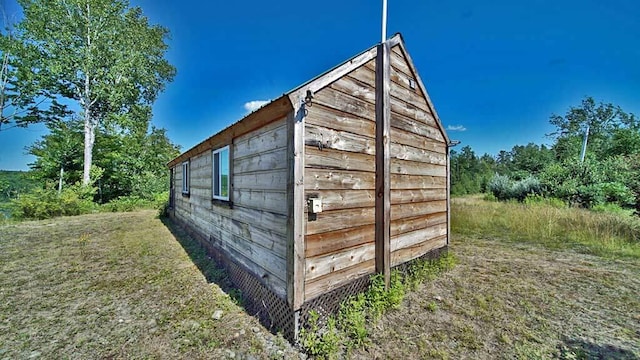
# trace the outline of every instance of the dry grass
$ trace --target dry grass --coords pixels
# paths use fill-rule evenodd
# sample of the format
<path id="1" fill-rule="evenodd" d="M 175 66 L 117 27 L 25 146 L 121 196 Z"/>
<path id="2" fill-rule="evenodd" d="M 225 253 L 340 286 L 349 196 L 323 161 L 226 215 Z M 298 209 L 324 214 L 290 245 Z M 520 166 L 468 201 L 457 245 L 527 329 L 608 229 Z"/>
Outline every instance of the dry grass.
<path id="1" fill-rule="evenodd" d="M 401 309 L 387 314 L 372 330 L 372 344 L 352 356 L 359 359 L 379 358 L 392 359 L 546 359 L 551 358 L 574 359 L 640 359 L 640 264 L 635 257 L 636 245 L 628 239 L 611 241 L 619 235 L 617 224 L 605 215 L 593 214 L 573 209 L 563 210 L 540 206 L 532 209 L 516 204 L 486 203 L 481 200 L 465 198 L 453 203 L 454 234 L 451 249 L 458 259 L 455 269 L 408 295 Z M 567 232 L 580 240 L 555 246 L 553 241 L 562 241 L 562 226 L 567 226 Z M 603 235 L 610 244 L 600 247 L 591 241 Z M 574 250 L 606 255 L 598 256 L 581 253 Z M 545 219 L 527 217 L 549 214 Z M 470 227 L 461 231 L 461 223 Z M 595 234 L 584 241 L 587 233 Z"/>
<path id="2" fill-rule="evenodd" d="M 32 357 L 93 359 L 102 358 L 221 358 L 234 354 L 238 358 L 249 356 L 262 359 L 297 355 L 283 339 L 270 334 L 214 284 L 209 284 L 189 256 L 199 256 L 195 251 L 188 254 L 168 229 L 156 218 L 154 212 L 147 211 L 133 213 L 99 214 L 24 223 L 0 227 L 0 360 Z M 213 317 L 217 309 L 223 312 L 219 321 Z"/>
<path id="3" fill-rule="evenodd" d="M 527 205 L 515 202 L 511 203 L 485 201 L 478 197 L 453 198 L 452 205 L 452 232 L 458 234 L 486 238 L 498 238 L 505 241 L 536 243 L 552 249 L 571 249 L 586 253 L 612 258 L 622 257 L 640 259 L 640 219 L 634 216 L 617 214 L 599 213 L 582 209 L 550 206 L 544 203 Z"/>
<path id="4" fill-rule="evenodd" d="M 451 249 L 459 264 L 453 270 L 409 293 L 401 308 L 387 313 L 378 323 L 369 325 L 372 336 L 369 345 L 350 354 L 355 359 L 497 359 L 593 359 L 640 359 L 640 267 L 633 238 L 624 238 L 624 231 L 635 231 L 632 222 L 569 209 L 533 208 L 515 204 L 488 203 L 476 198 L 454 201 L 453 214 L 454 234 Z M 30 358 L 225 358 L 233 352 L 236 358 L 296 358 L 300 357 L 281 337 L 271 335 L 214 284 L 208 283 L 203 275 L 217 271 L 206 266 L 202 254 L 190 247 L 189 239 L 176 231 L 178 239 L 150 212 L 100 214 L 0 226 L 0 359 Z M 214 320 L 215 310 L 223 310 L 222 319 Z M 600 247 L 596 240 L 603 238 L 608 245 Z"/>

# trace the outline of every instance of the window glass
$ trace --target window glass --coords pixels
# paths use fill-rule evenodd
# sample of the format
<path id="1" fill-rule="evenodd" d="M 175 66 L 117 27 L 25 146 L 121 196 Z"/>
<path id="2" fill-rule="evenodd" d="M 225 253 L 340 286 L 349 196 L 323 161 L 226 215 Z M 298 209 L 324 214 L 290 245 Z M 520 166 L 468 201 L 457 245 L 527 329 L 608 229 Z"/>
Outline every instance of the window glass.
<path id="1" fill-rule="evenodd" d="M 220 180 L 220 196 L 227 198 L 229 197 L 229 150 L 230 149 L 226 148 L 219 152 L 220 158 L 219 162 Z"/>

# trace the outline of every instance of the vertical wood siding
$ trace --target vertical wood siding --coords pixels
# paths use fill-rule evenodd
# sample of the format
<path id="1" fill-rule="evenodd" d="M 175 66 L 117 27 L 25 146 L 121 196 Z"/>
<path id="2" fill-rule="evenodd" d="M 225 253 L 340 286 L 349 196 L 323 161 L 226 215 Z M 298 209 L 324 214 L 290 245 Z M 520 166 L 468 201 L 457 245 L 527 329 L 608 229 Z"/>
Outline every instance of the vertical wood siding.
<path id="1" fill-rule="evenodd" d="M 204 152 L 190 159 L 191 182 L 190 195 L 186 197 L 181 195 L 182 177 L 181 169 L 177 168 L 174 184 L 175 192 L 175 217 L 195 228 L 207 236 L 212 243 L 226 252 L 237 262 L 241 264 L 259 278 L 279 296 L 286 299 L 286 286 L 287 184 L 287 132 L 285 119 L 280 119 L 254 131 L 241 136 L 233 140 L 232 178 L 233 208 L 212 201 L 212 149 Z"/>

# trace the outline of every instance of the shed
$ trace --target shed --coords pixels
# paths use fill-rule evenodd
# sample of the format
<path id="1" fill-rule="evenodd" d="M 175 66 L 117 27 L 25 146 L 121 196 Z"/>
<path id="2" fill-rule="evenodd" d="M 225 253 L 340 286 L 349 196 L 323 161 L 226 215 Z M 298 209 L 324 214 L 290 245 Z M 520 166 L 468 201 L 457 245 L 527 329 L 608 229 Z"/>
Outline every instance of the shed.
<path id="1" fill-rule="evenodd" d="M 391 268 L 447 248 L 449 241 L 449 140 L 400 35 L 396 34 L 385 42 L 376 45 L 283 95 L 180 155 L 168 164 L 171 172 L 170 216 L 197 238 L 228 271 L 231 278 L 242 291 L 248 306 L 291 339 L 295 338 L 310 309 L 333 310 L 344 297 L 364 289 L 371 274 L 381 271 L 387 279 Z"/>

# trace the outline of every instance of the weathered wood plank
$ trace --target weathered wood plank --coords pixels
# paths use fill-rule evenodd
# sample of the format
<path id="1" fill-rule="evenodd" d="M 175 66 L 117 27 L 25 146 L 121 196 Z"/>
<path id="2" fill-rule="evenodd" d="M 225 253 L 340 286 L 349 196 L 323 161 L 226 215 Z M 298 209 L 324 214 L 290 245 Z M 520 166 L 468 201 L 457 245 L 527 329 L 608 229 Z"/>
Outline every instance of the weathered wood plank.
<path id="1" fill-rule="evenodd" d="M 333 89 L 350 95 L 361 100 L 368 102 L 371 104 L 375 104 L 375 89 L 371 86 L 365 82 L 353 77 L 346 76 L 341 78 L 329 86 Z"/>
<path id="2" fill-rule="evenodd" d="M 278 148 L 268 151 L 264 151 L 251 156 L 243 157 L 232 161 L 234 168 L 234 176 L 245 173 L 260 171 L 265 171 L 283 169 L 287 169 L 287 157 L 286 148 Z"/>
<path id="3" fill-rule="evenodd" d="M 324 148 L 321 150 L 315 146 L 306 146 L 305 151 L 306 158 L 305 161 L 305 166 L 309 168 L 336 170 L 374 171 L 375 171 L 375 156 L 344 151 L 340 151 L 329 148 Z"/>
<path id="4" fill-rule="evenodd" d="M 318 191 L 308 190 L 306 194 L 309 197 L 316 197 L 321 199 L 323 211 L 327 211 L 354 208 L 369 207 L 375 207 L 375 194 L 373 190 L 316 190 Z"/>
<path id="5" fill-rule="evenodd" d="M 434 213 L 420 216 L 416 217 L 406 218 L 395 220 L 391 222 L 391 237 L 401 234 L 418 230 L 440 224 L 445 224 L 447 220 L 445 211 L 440 213 Z"/>
<path id="6" fill-rule="evenodd" d="M 210 229 L 225 229 L 232 234 L 244 238 L 247 243 L 254 243 L 272 252 L 276 256 L 280 257 L 284 259 L 286 256 L 286 237 L 280 233 L 270 230 L 261 228 L 255 224 L 243 222 L 217 213 L 215 211 L 209 211 L 209 217 Z"/>
<path id="7" fill-rule="evenodd" d="M 311 257 L 336 252 L 342 249 L 349 248 L 367 243 L 374 243 L 375 237 L 375 225 L 363 225 L 365 226 L 353 227 L 336 231 L 310 235 L 306 235 L 306 249 L 305 253 L 306 257 Z"/>
<path id="8" fill-rule="evenodd" d="M 433 127 L 437 128 L 436 122 L 434 117 L 429 113 L 417 107 L 412 103 L 408 103 L 393 97 L 390 99 L 391 103 L 391 110 L 392 112 L 413 120 L 420 122 Z"/>
<path id="9" fill-rule="evenodd" d="M 393 189 L 391 192 L 391 199 L 392 205 L 410 203 L 421 202 L 425 202 L 437 200 L 446 200 L 446 189 L 413 189 L 401 190 Z"/>
<path id="10" fill-rule="evenodd" d="M 391 174 L 391 190 L 410 189 L 446 189 L 446 177 L 423 176 L 413 175 L 409 175 Z"/>
<path id="11" fill-rule="evenodd" d="M 446 200 L 438 200 L 436 201 L 432 201 L 417 203 L 412 203 L 392 205 L 391 208 L 391 220 L 395 220 L 429 214 L 441 212 L 446 212 Z"/>
<path id="12" fill-rule="evenodd" d="M 286 126 L 283 125 L 281 121 L 277 121 L 278 126 L 270 130 L 266 131 L 259 130 L 242 139 L 236 139 L 234 142 L 234 161 L 235 161 L 246 156 L 252 156 L 267 151 L 279 148 L 286 148 L 287 135 Z"/>
<path id="13" fill-rule="evenodd" d="M 438 141 L 422 136 L 418 136 L 414 133 L 397 128 L 392 127 L 390 131 L 391 135 L 391 141 L 397 143 L 410 146 L 421 149 L 443 154 L 446 154 L 446 145 L 442 142 Z"/>
<path id="14" fill-rule="evenodd" d="M 403 54 L 396 51 L 392 51 L 390 55 L 390 59 L 391 67 L 404 74 L 410 77 L 415 78 L 415 74 L 410 68 Z"/>
<path id="15" fill-rule="evenodd" d="M 255 190 L 239 190 L 235 189 L 233 192 L 234 200 L 234 204 L 249 208 L 273 212 L 278 214 L 287 215 L 287 196 L 285 191 Z"/>
<path id="16" fill-rule="evenodd" d="M 433 239 L 428 240 L 412 247 L 400 249 L 391 253 L 391 259 L 393 266 L 398 265 L 419 257 L 427 253 L 432 250 L 436 249 L 441 248 L 447 245 L 446 240 L 446 236 L 440 236 Z"/>
<path id="17" fill-rule="evenodd" d="M 306 118 L 306 123 L 332 129 L 338 131 L 348 132 L 375 139 L 375 122 L 370 119 L 368 119 L 350 114 L 333 108 L 324 106 L 321 104 L 315 104 L 310 108 L 308 108 L 308 114 Z"/>
<path id="18" fill-rule="evenodd" d="M 286 190 L 286 187 L 288 174 L 286 169 L 278 169 L 280 170 L 253 172 L 253 173 L 238 174 L 234 176 L 232 180 L 235 189 L 266 190 Z"/>
<path id="19" fill-rule="evenodd" d="M 275 277 L 284 282 L 286 275 L 286 262 L 284 258 L 277 256 L 271 251 L 260 246 L 253 242 L 249 241 L 241 236 L 235 235 L 223 228 L 216 228 L 210 231 L 210 240 L 213 245 L 226 249 L 232 248 L 236 251 L 241 254 L 247 259 L 266 271 L 267 276 Z M 266 274 L 257 273 L 256 275 L 262 277 Z"/>
<path id="20" fill-rule="evenodd" d="M 349 282 L 366 275 L 371 274 L 375 271 L 375 260 L 373 259 L 358 264 L 349 268 L 334 272 L 305 283 L 305 298 L 307 301 Z"/>
<path id="21" fill-rule="evenodd" d="M 312 221 L 307 221 L 306 234 L 309 235 L 332 231 L 340 230 L 364 225 L 375 224 L 375 208 L 358 208 L 356 209 L 348 209 L 342 210 L 326 211 L 316 214 L 317 216 L 316 220 Z"/>
<path id="22" fill-rule="evenodd" d="M 314 95 L 313 104 L 318 103 L 326 107 L 328 107 L 342 111 L 352 115 L 363 117 L 369 119 L 374 119 L 374 105 L 366 101 L 364 101 L 331 88 L 325 88 Z"/>
<path id="23" fill-rule="evenodd" d="M 315 125 L 307 124 L 305 130 L 305 144 L 319 148 L 327 148 L 352 152 L 368 154 L 372 155 L 375 154 L 375 140 L 368 137 L 355 134 L 348 132 L 338 131 Z"/>
<path id="24" fill-rule="evenodd" d="M 429 163 L 412 161 L 405 160 L 391 159 L 391 173 L 394 174 L 417 175 L 442 176 L 442 177 L 446 176 L 446 166 L 441 165 L 437 165 Z"/>
<path id="25" fill-rule="evenodd" d="M 330 273 L 351 267 L 355 265 L 375 258 L 375 243 L 368 243 L 347 249 L 346 250 L 330 254 L 306 258 L 305 267 L 305 280 L 308 281 Z"/>
<path id="26" fill-rule="evenodd" d="M 258 265 L 255 260 L 247 257 L 239 251 L 225 242 L 220 242 L 212 246 L 218 247 L 228 254 L 233 261 L 240 264 L 250 272 L 260 279 L 264 283 L 281 298 L 286 298 L 285 288 L 286 290 L 286 282 L 273 274 L 266 269 Z"/>
<path id="27" fill-rule="evenodd" d="M 305 177 L 304 185 L 306 191 L 315 190 L 324 190 L 333 189 L 337 190 L 341 189 L 346 190 L 350 189 L 355 190 L 373 190 L 375 185 L 375 173 L 370 172 L 315 169 L 306 168 L 304 177 Z"/>
<path id="28" fill-rule="evenodd" d="M 420 136 L 424 136 L 442 143 L 444 143 L 444 138 L 440 130 L 435 127 L 426 124 L 404 116 L 398 114 L 392 111 L 391 116 L 392 120 L 391 122 L 391 126 L 396 128 L 410 132 Z"/>
<path id="29" fill-rule="evenodd" d="M 401 249 L 410 247 L 424 242 L 435 237 L 446 236 L 447 228 L 446 223 L 438 224 L 422 229 L 397 235 L 391 238 L 391 252 Z"/>
<path id="30" fill-rule="evenodd" d="M 287 220 L 288 217 L 283 215 L 270 212 L 252 209 L 241 206 L 235 206 L 232 210 L 232 218 L 235 220 L 246 223 L 253 224 L 267 230 L 269 230 L 281 235 L 286 236 Z"/>

